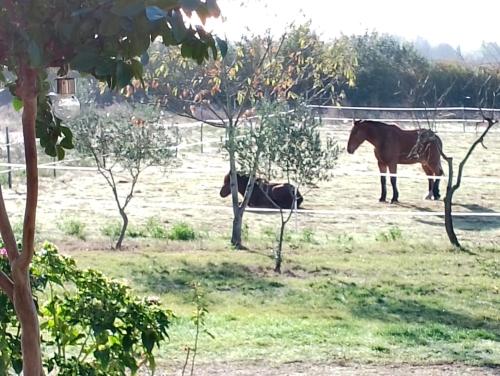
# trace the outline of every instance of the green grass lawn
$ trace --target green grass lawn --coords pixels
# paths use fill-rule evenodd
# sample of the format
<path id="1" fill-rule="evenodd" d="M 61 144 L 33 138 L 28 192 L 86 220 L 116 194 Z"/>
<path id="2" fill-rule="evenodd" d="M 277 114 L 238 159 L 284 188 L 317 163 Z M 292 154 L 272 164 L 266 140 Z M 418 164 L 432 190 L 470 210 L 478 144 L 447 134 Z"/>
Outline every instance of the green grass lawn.
<path id="1" fill-rule="evenodd" d="M 196 280 L 202 284 L 208 304 L 207 328 L 216 338 L 202 334 L 198 356 L 199 361 L 246 361 L 265 359 L 276 362 L 303 361 L 331 362 L 342 361 L 425 364 L 455 362 L 479 365 L 500 365 L 500 249 L 473 249 L 470 253 L 453 251 L 447 245 L 413 241 L 389 236 L 381 236 L 376 239 L 360 239 L 343 236 L 326 242 L 308 234 L 291 237 L 285 251 L 284 271 L 282 275 L 274 274 L 269 239 L 251 239 L 247 241 L 250 251 L 230 250 L 222 239 L 200 241 L 158 243 L 137 251 L 92 251 L 70 252 L 80 266 L 96 268 L 130 285 L 138 294 L 159 296 L 165 306 L 173 310 L 177 317 L 170 330 L 171 342 L 161 350 L 161 359 L 182 361 L 185 346 L 192 345 L 195 328 L 189 319 L 193 311 L 191 283 Z"/>

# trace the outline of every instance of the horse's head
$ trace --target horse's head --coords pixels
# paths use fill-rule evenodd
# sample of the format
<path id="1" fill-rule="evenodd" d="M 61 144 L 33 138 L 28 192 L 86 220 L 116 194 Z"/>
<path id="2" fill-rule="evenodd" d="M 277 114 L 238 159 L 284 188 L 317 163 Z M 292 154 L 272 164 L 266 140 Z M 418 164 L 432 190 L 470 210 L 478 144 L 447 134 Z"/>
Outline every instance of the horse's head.
<path id="1" fill-rule="evenodd" d="M 225 175 L 224 179 L 224 183 L 220 190 L 220 196 L 224 198 L 225 197 L 226 197 L 231 193 L 230 184 L 230 173 L 229 173 Z"/>
<path id="2" fill-rule="evenodd" d="M 349 138 L 347 147 L 347 151 L 349 154 L 353 154 L 356 150 L 366 139 L 366 134 L 364 127 L 362 126 L 363 122 L 362 120 L 354 120 L 352 130 L 351 130 Z"/>
<path id="3" fill-rule="evenodd" d="M 238 191 L 243 195 L 245 191 L 249 180 L 249 177 L 246 175 L 242 175 L 239 173 L 236 174 L 237 178 Z M 230 183 L 230 173 L 229 173 L 225 175 L 224 179 L 224 183 L 220 191 L 220 195 L 221 197 L 225 197 L 229 196 L 231 192 Z"/>

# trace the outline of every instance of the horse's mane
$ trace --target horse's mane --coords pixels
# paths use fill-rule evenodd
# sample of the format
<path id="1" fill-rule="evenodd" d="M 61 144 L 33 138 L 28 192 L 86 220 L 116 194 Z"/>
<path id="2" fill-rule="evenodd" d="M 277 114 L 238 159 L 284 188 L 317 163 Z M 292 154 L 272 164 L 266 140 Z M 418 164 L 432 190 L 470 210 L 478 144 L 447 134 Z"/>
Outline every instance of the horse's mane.
<path id="1" fill-rule="evenodd" d="M 355 124 L 372 124 L 378 126 L 401 129 L 397 124 L 391 123 L 387 123 L 379 121 L 373 120 L 360 120 L 355 122 L 357 123 Z"/>

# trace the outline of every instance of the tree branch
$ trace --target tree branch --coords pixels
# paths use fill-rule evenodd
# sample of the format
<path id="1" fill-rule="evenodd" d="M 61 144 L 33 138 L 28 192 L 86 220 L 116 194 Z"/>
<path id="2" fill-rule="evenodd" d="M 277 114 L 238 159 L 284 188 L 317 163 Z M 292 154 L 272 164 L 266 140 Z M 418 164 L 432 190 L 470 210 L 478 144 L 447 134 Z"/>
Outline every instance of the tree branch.
<path id="1" fill-rule="evenodd" d="M 10 264 L 19 256 L 19 252 L 17 248 L 17 245 L 12 229 L 7 213 L 3 196 L 2 190 L 0 185 L 0 232 L 7 251 L 8 256 Z"/>
<path id="2" fill-rule="evenodd" d="M 34 254 L 34 239 L 35 233 L 36 211 L 38 196 L 38 174 L 35 123 L 37 111 L 37 72 L 26 65 L 21 66 L 21 74 L 18 83 L 18 95 L 23 101 L 23 112 L 22 117 L 26 170 L 27 189 L 23 233 L 22 251 L 18 259 L 19 266 L 22 270 L 27 271 Z"/>
<path id="3" fill-rule="evenodd" d="M 483 115 L 484 120 L 488 121 L 488 126 L 481 135 L 472 145 L 469 149 L 466 155 L 459 165 L 459 169 L 457 175 L 457 183 L 453 186 L 453 190 L 457 190 L 460 186 L 464 168 L 466 163 L 476 147 L 480 144 L 483 144 L 485 137 L 494 124 L 498 123 L 498 120 L 494 120 Z"/>
<path id="4" fill-rule="evenodd" d="M 0 289 L 4 291 L 11 301 L 13 301 L 13 297 L 14 285 L 11 279 L 2 271 L 0 271 Z"/>

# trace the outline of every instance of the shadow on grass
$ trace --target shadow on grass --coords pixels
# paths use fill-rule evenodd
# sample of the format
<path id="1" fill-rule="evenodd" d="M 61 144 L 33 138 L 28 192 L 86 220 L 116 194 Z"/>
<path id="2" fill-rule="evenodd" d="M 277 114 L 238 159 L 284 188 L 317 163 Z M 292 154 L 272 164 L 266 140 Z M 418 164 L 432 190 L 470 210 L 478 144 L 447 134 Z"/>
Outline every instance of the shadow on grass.
<path id="1" fill-rule="evenodd" d="M 327 281 L 315 286 L 319 293 L 323 292 L 327 299 L 336 301 L 341 304 L 356 317 L 364 320 L 379 321 L 388 324 L 392 324 L 402 330 L 409 327 L 416 327 L 423 339 L 436 335 L 428 329 L 438 327 L 443 332 L 441 340 L 446 340 L 448 336 L 459 338 L 478 339 L 485 339 L 500 342 L 500 320 L 492 317 L 482 316 L 480 312 L 475 316 L 470 315 L 450 309 L 443 304 L 435 303 L 439 297 L 439 292 L 433 286 L 416 286 L 403 284 L 390 286 L 372 287 L 361 286 L 354 283 L 347 283 L 340 281 Z M 452 300 L 447 302 L 452 304 Z"/>
<path id="2" fill-rule="evenodd" d="M 203 265 L 195 264 L 184 261 L 180 267 L 170 267 L 158 265 L 151 270 L 144 271 L 140 270 L 136 271 L 132 271 L 132 277 L 138 285 L 142 285 L 145 289 L 158 293 L 172 292 L 185 295 L 187 289 L 190 289 L 191 283 L 195 281 L 199 282 L 209 290 L 226 291 L 237 290 L 241 292 L 256 290 L 263 292 L 271 292 L 277 288 L 283 287 L 284 285 L 271 279 L 266 277 L 262 271 L 256 268 L 252 269 L 244 265 L 230 262 L 224 262 L 220 264 L 210 263 Z"/>
<path id="3" fill-rule="evenodd" d="M 486 230 L 500 228 L 500 217 L 487 217 L 473 216 L 466 217 L 454 216 L 453 223 L 455 228 L 466 231 L 473 231 Z M 454 204 L 454 207 L 459 207 L 467 209 L 467 212 L 472 212 L 495 213 L 495 210 L 476 204 Z M 444 215 L 440 215 L 441 219 L 435 220 L 421 219 L 417 218 L 416 221 L 428 225 L 444 227 Z"/>
<path id="4" fill-rule="evenodd" d="M 457 331 L 477 331 L 469 336 L 496 341 L 500 341 L 500 321 L 490 317 L 479 318 L 445 308 L 438 304 L 424 303 L 411 298 L 401 297 L 396 297 L 392 294 L 382 289 L 374 288 L 366 288 L 349 285 L 347 289 L 347 295 L 353 297 L 351 306 L 349 308 L 354 315 L 363 319 L 378 320 L 387 323 L 421 325 L 427 327 L 437 325 L 447 328 L 451 333 Z M 410 295 L 418 296 L 422 292 L 416 291 Z M 424 331 L 422 335 L 430 335 Z M 433 295 L 431 290 L 428 295 Z M 447 335 L 443 335 L 445 341 Z"/>

